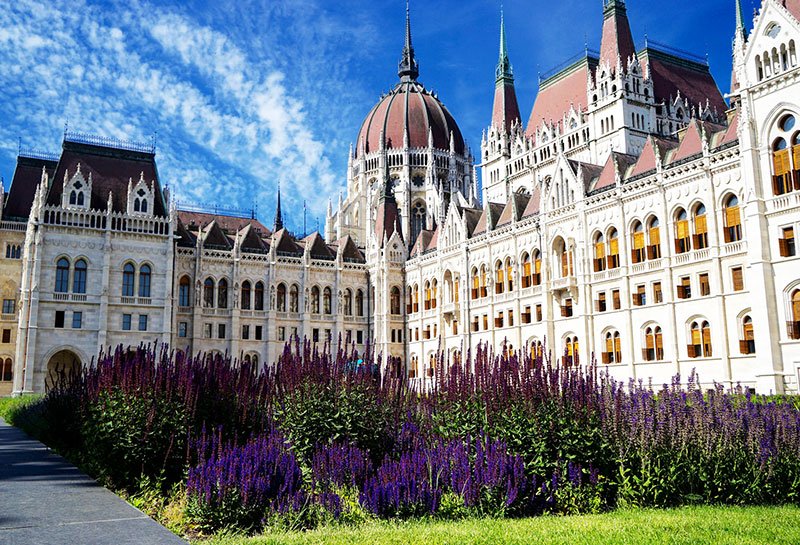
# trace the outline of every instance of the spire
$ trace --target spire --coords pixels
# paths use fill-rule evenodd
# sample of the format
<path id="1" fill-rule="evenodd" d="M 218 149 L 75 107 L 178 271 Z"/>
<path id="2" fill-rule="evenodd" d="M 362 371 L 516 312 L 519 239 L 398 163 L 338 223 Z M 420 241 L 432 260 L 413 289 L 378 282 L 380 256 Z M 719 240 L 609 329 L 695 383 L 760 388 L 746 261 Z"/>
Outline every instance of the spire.
<path id="1" fill-rule="evenodd" d="M 496 70 L 495 94 L 493 106 L 492 125 L 509 133 L 514 123 L 521 120 L 514 84 L 513 72 L 508 55 L 504 24 L 504 15 L 501 9 L 500 34 L 500 45 L 499 58 Z"/>
<path id="2" fill-rule="evenodd" d="M 402 81 L 416 81 L 419 73 L 417 61 L 416 61 L 412 44 L 411 34 L 409 0 L 406 0 L 406 18 L 405 41 L 401 59 L 398 68 L 398 74 Z"/>
<path id="3" fill-rule="evenodd" d="M 604 17 L 601 42 L 600 57 L 600 63 L 606 62 L 613 67 L 617 65 L 619 59 L 625 67 L 629 58 L 636 53 L 625 6 L 624 0 L 604 0 Z"/>
<path id="4" fill-rule="evenodd" d="M 740 31 L 744 35 L 746 34 L 746 30 L 744 22 L 743 10 L 742 9 L 741 0 L 735 0 L 736 6 L 736 29 L 737 35 Z"/>
<path id="5" fill-rule="evenodd" d="M 277 204 L 274 223 L 274 233 L 284 228 L 283 224 L 281 205 L 281 200 L 280 183 L 278 184 L 277 199 Z"/>

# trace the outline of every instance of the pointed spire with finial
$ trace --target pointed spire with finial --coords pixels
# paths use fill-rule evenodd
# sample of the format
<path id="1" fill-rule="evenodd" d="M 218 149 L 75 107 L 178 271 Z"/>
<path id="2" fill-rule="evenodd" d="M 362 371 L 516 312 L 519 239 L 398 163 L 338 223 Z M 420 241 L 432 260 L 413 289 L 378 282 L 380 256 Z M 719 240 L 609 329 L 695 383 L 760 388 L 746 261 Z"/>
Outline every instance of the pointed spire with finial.
<path id="1" fill-rule="evenodd" d="M 504 13 L 501 7 L 500 36 L 500 43 L 499 58 L 496 70 L 496 83 L 499 84 L 508 81 L 513 83 L 513 71 L 508 56 L 504 22 Z"/>
<path id="2" fill-rule="evenodd" d="M 398 69 L 398 74 L 402 81 L 416 81 L 419 74 L 418 65 L 414 53 L 411 36 L 410 13 L 408 0 L 406 2 L 406 19 L 405 42 L 401 58 Z"/>
<path id="3" fill-rule="evenodd" d="M 274 232 L 277 232 L 284 228 L 282 217 L 281 200 L 280 181 L 278 184 L 277 199 L 277 203 L 275 216 L 274 223 Z"/>
<path id="4" fill-rule="evenodd" d="M 746 30 L 741 2 L 741 0 L 735 0 L 736 4 L 736 29 L 737 33 L 742 31 L 742 34 L 746 34 Z"/>
<path id="5" fill-rule="evenodd" d="M 521 119 L 519 108 L 514 85 L 513 71 L 509 60 L 506 39 L 504 21 L 504 14 L 501 7 L 500 36 L 500 45 L 499 58 L 496 70 L 495 95 L 493 104 L 492 125 L 509 133 L 514 123 Z"/>

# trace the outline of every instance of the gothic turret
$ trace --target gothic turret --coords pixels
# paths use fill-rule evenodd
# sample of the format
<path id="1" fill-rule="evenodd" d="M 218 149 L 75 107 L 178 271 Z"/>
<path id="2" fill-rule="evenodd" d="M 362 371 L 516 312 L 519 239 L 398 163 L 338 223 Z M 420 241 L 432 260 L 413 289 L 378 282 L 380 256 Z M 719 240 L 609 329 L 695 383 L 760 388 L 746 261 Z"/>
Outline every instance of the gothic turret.
<path id="1" fill-rule="evenodd" d="M 499 58 L 496 70 L 495 93 L 493 106 L 492 125 L 509 133 L 513 124 L 521 120 L 514 84 L 513 70 L 508 56 L 503 15 L 501 11 L 500 36 L 500 45 Z"/>
<path id="2" fill-rule="evenodd" d="M 614 68 L 620 63 L 625 67 L 629 58 L 635 54 L 635 49 L 624 0 L 604 0 L 604 17 L 600 53 L 600 63 L 607 63 Z"/>

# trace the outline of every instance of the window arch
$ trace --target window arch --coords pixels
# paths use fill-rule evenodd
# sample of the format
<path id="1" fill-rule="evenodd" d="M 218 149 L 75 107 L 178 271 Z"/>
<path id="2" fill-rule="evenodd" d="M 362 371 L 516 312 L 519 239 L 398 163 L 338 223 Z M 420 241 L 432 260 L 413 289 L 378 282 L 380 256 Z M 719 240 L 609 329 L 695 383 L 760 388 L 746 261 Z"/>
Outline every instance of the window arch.
<path id="1" fill-rule="evenodd" d="M 346 288 L 344 292 L 344 314 L 348 316 L 352 316 L 353 312 L 353 296 L 351 288 Z"/>
<path id="2" fill-rule="evenodd" d="M 532 284 L 535 286 L 541 285 L 542 282 L 541 267 L 542 264 L 541 253 L 538 249 L 533 252 L 533 265 Z"/>
<path id="3" fill-rule="evenodd" d="M 725 242 L 735 242 L 742 240 L 742 231 L 739 202 L 735 195 L 729 195 L 724 201 L 724 238 Z"/>
<path id="4" fill-rule="evenodd" d="M 426 225 L 426 212 L 425 205 L 421 202 L 418 201 L 413 207 L 411 213 L 411 233 L 412 235 L 411 239 L 412 243 L 416 241 L 421 231 L 425 229 Z"/>
<path id="5" fill-rule="evenodd" d="M 279 312 L 286 312 L 287 291 L 285 283 L 279 283 L 277 287 L 277 291 L 276 310 Z"/>
<path id="6" fill-rule="evenodd" d="M 690 343 L 687 347 L 688 356 L 691 358 L 708 357 L 712 357 L 711 332 L 709 321 L 693 321 L 690 327 Z"/>
<path id="7" fill-rule="evenodd" d="M 532 272 L 530 256 L 527 252 L 523 252 L 521 259 L 522 267 L 521 286 L 523 289 L 531 287 L 532 283 Z"/>
<path id="8" fill-rule="evenodd" d="M 647 224 L 648 246 L 647 250 L 648 258 L 652 260 L 661 258 L 660 233 L 660 224 L 657 217 L 653 216 L 648 220 Z"/>
<path id="9" fill-rule="evenodd" d="M 607 262 L 606 257 L 606 251 L 605 238 L 603 234 L 598 232 L 594 238 L 594 251 L 595 255 L 594 262 L 594 271 L 596 272 L 605 271 Z"/>
<path id="10" fill-rule="evenodd" d="M 602 354 L 602 360 L 603 364 L 618 363 L 622 361 L 620 332 L 616 331 L 610 331 L 605 334 L 604 350 Z"/>
<path id="11" fill-rule="evenodd" d="M 742 319 L 742 325 L 741 332 L 742 336 L 740 342 L 740 354 L 756 354 L 753 324 L 752 319 L 750 315 L 745 315 Z"/>
<path id="12" fill-rule="evenodd" d="M 5 358 L 4 360 L 0 360 L 0 377 L 0 381 L 5 382 L 11 382 L 13 379 L 13 369 L 12 360 L 9 358 Z"/>
<path id="13" fill-rule="evenodd" d="M 139 274 L 139 292 L 138 290 L 139 297 L 148 298 L 151 296 L 151 268 L 149 264 L 144 264 L 140 267 Z"/>
<path id="14" fill-rule="evenodd" d="M 296 284 L 292 284 L 289 291 L 289 311 L 296 314 L 299 310 L 299 286 Z"/>
<path id="15" fill-rule="evenodd" d="M 210 308 L 214 307 L 214 300 L 215 284 L 214 280 L 210 276 L 204 281 L 203 296 L 203 306 L 206 308 Z"/>
<path id="16" fill-rule="evenodd" d="M 608 238 L 609 244 L 607 261 L 609 269 L 614 269 L 620 267 L 619 242 L 619 238 L 617 229 L 613 227 L 608 231 Z"/>
<path id="17" fill-rule="evenodd" d="M 694 207 L 693 216 L 694 224 L 693 247 L 697 250 L 708 248 L 708 235 L 707 222 L 706 207 L 701 203 Z"/>
<path id="18" fill-rule="evenodd" d="M 664 359 L 663 340 L 663 335 L 660 326 L 656 325 L 652 326 L 648 326 L 644 331 L 645 336 L 644 340 L 643 357 L 644 361 L 660 361 Z"/>
<path id="19" fill-rule="evenodd" d="M 311 290 L 311 312 L 314 314 L 319 314 L 320 306 L 320 290 L 318 286 L 313 286 Z"/>
<path id="20" fill-rule="evenodd" d="M 122 290 L 122 296 L 127 297 L 134 297 L 135 272 L 135 266 L 131 263 L 126 263 L 123 267 Z"/>
<path id="21" fill-rule="evenodd" d="M 431 286 L 430 281 L 425 281 L 424 285 L 423 298 L 423 310 L 431 310 Z"/>
<path id="22" fill-rule="evenodd" d="M 431 308 L 433 309 L 437 308 L 438 302 L 438 279 L 434 278 L 431 282 Z"/>
<path id="23" fill-rule="evenodd" d="M 480 270 L 480 297 L 484 298 L 488 296 L 488 286 L 487 288 L 488 280 L 488 274 L 486 265 L 482 263 Z"/>
<path id="24" fill-rule="evenodd" d="M 772 180 L 773 192 L 776 196 L 796 190 L 800 190 L 800 146 L 797 141 L 797 134 L 791 134 L 797 124 L 794 114 L 788 113 L 781 116 L 773 129 L 778 135 L 773 139 L 771 148 L 772 152 L 773 174 Z"/>
<path id="25" fill-rule="evenodd" d="M 499 259 L 495 264 L 495 294 L 501 294 L 504 292 L 505 280 L 505 270 L 502 263 Z"/>
<path id="26" fill-rule="evenodd" d="M 507 287 L 507 291 L 509 292 L 513 291 L 514 287 L 514 274 L 512 262 L 511 258 L 507 257 L 505 260 L 505 272 Z"/>
<path id="27" fill-rule="evenodd" d="M 182 276 L 179 282 L 179 306 L 184 307 L 189 307 L 191 304 L 191 284 L 190 280 L 188 276 Z"/>
<path id="28" fill-rule="evenodd" d="M 679 208 L 675 214 L 675 251 L 679 254 L 688 252 L 691 248 L 690 234 L 689 227 L 688 216 L 686 212 L 683 208 Z"/>
<path id="29" fill-rule="evenodd" d="M 255 285 L 254 294 L 254 310 L 259 311 L 264 311 L 264 284 L 262 281 L 258 281 Z"/>
<path id="30" fill-rule="evenodd" d="M 579 365 L 579 344 L 577 336 L 568 336 L 565 340 L 565 347 L 563 359 L 563 366 Z"/>
<path id="31" fill-rule="evenodd" d="M 241 301 L 240 305 L 242 310 L 251 310 L 251 298 L 252 292 L 251 283 L 249 280 L 245 280 L 242 284 L 240 297 Z"/>
<path id="32" fill-rule="evenodd" d="M 323 291 L 323 308 L 324 314 L 328 314 L 328 315 L 332 313 L 332 292 L 330 287 L 325 287 Z"/>
<path id="33" fill-rule="evenodd" d="M 57 261 L 56 270 L 55 288 L 54 291 L 58 293 L 67 293 L 69 290 L 69 275 L 70 263 L 68 259 L 62 257 Z"/>
<path id="34" fill-rule="evenodd" d="M 631 241 L 632 245 L 631 258 L 633 264 L 644 262 L 646 253 L 645 248 L 645 235 L 644 228 L 641 222 L 637 220 L 632 226 L 631 231 Z"/>
<path id="35" fill-rule="evenodd" d="M 472 283 L 471 297 L 474 301 L 479 298 L 480 290 L 480 280 L 478 270 L 476 267 L 473 267 L 471 275 Z"/>
<path id="36" fill-rule="evenodd" d="M 364 303 L 364 293 L 361 289 L 357 289 L 355 300 L 356 306 L 356 312 L 358 317 L 363 317 L 365 312 Z"/>
<path id="37" fill-rule="evenodd" d="M 80 294 L 86 294 L 87 272 L 87 263 L 84 259 L 80 259 L 75 262 L 73 277 L 73 293 Z"/>
<path id="38" fill-rule="evenodd" d="M 218 282 L 217 293 L 217 308 L 221 308 L 223 309 L 228 308 L 228 281 L 224 278 Z"/>
<path id="39" fill-rule="evenodd" d="M 390 313 L 393 315 L 401 315 L 401 304 L 400 289 L 396 286 L 392 286 L 390 294 Z"/>
<path id="40" fill-rule="evenodd" d="M 788 325 L 788 331 L 790 339 L 800 339 L 800 289 L 796 289 L 791 293 L 790 300 L 790 312 L 791 316 Z"/>

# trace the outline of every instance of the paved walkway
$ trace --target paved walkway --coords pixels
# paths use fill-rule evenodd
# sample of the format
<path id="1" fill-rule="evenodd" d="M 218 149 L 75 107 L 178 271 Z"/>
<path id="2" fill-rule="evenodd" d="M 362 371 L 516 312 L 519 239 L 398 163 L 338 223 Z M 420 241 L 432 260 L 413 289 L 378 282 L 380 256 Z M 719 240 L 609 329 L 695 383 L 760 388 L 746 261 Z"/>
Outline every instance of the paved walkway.
<path id="1" fill-rule="evenodd" d="M 59 456 L 50 453 L 43 444 L 30 438 L 21 431 L 0 420 L 0 544 L 12 545 L 187 545 L 184 541 L 114 494 L 101 486 Z"/>

